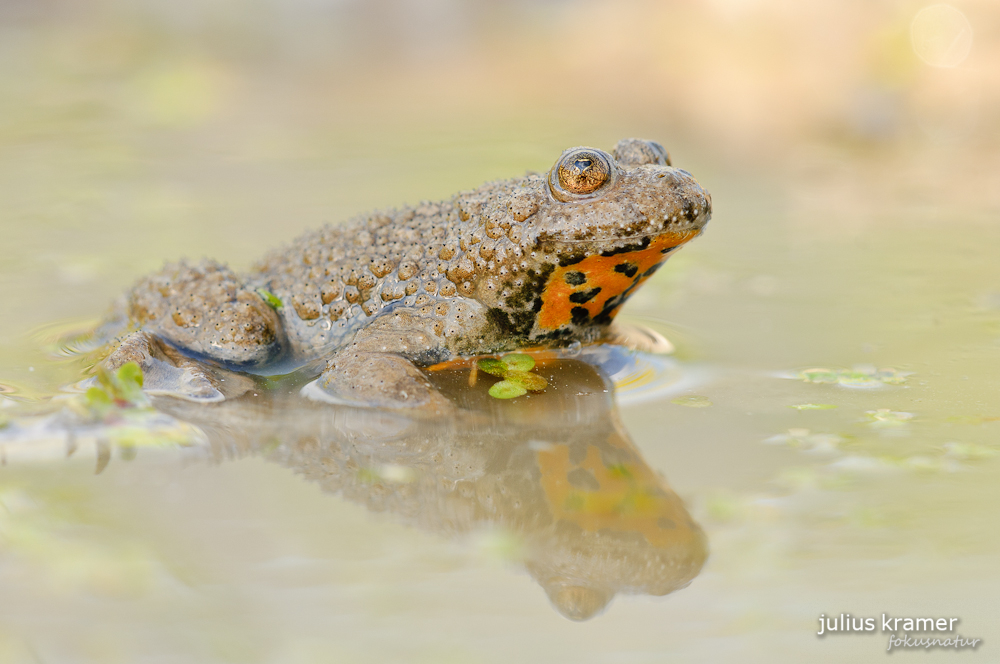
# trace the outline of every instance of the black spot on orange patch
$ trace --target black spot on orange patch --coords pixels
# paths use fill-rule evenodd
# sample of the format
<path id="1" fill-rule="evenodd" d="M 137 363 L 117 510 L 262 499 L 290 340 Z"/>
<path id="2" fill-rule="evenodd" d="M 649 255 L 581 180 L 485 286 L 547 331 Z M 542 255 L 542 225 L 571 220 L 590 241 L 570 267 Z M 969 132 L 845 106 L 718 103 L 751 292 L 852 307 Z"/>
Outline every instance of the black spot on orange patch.
<path id="1" fill-rule="evenodd" d="M 627 263 L 622 263 L 615 266 L 615 272 L 621 273 L 630 278 L 634 277 L 638 270 L 638 268 L 635 264 Z"/>
<path id="2" fill-rule="evenodd" d="M 583 304 L 592 299 L 601 292 L 602 288 L 598 287 L 587 291 L 581 291 L 573 293 L 569 296 L 569 300 L 574 303 Z"/>
<path id="3" fill-rule="evenodd" d="M 575 261 L 570 265 L 562 264 L 550 273 L 544 287 L 540 289 L 542 304 L 537 316 L 537 331 L 558 329 L 569 324 L 604 324 L 609 323 L 629 294 L 644 281 L 649 270 L 666 260 L 662 250 L 676 247 L 690 240 L 699 233 L 695 230 L 666 233 L 653 239 L 599 255 L 591 255 Z M 578 292 L 583 284 L 590 286 L 589 291 L 600 287 L 600 298 L 593 297 L 582 303 L 571 300 L 571 296 Z M 631 277 L 615 269 L 622 264 L 632 265 L 634 270 Z M 570 273 L 576 273 L 583 276 L 584 282 L 574 284 L 581 278 Z M 583 318 L 580 308 L 588 314 Z"/>
<path id="4" fill-rule="evenodd" d="M 573 271 L 565 274 L 564 279 L 566 283 L 575 286 L 584 284 L 586 281 L 586 276 L 580 272 Z"/>

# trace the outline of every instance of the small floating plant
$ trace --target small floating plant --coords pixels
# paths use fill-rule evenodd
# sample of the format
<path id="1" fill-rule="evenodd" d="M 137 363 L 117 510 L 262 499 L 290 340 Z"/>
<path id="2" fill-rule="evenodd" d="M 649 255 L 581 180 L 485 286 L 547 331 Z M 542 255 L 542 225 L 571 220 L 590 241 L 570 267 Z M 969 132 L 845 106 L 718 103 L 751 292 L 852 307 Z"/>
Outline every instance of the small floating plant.
<path id="1" fill-rule="evenodd" d="M 143 390 L 143 371 L 136 362 L 127 362 L 114 372 L 110 372 L 101 365 L 98 365 L 96 377 L 97 384 L 89 387 L 83 396 L 82 405 L 95 419 L 102 419 L 113 411 L 131 408 L 147 408 L 151 405 Z"/>
<path id="2" fill-rule="evenodd" d="M 503 379 L 490 387 L 489 392 L 490 396 L 497 399 L 510 399 L 525 395 L 529 392 L 538 392 L 544 390 L 547 386 L 547 380 L 531 370 L 535 367 L 535 360 L 529 355 L 521 353 L 512 353 L 499 358 L 487 358 L 479 359 L 475 364 L 474 369 Z"/>

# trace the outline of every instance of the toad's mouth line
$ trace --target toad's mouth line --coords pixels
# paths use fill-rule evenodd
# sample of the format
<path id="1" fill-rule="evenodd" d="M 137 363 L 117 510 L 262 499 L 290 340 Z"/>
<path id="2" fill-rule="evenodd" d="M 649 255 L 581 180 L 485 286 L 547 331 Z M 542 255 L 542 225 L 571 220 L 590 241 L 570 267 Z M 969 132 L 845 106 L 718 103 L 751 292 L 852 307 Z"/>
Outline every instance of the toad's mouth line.
<path id="1" fill-rule="evenodd" d="M 540 236 L 537 240 L 541 243 L 569 244 L 574 245 L 603 242 L 613 243 L 622 242 L 627 243 L 634 242 L 649 241 L 662 238 L 667 239 L 672 236 L 678 240 L 677 245 L 682 244 L 692 239 L 701 233 L 709 221 L 707 220 L 699 225 L 692 225 L 685 228 L 675 229 L 665 229 L 658 232 L 651 232 L 633 235 L 621 236 L 594 237 L 579 239 L 573 239 L 549 236 Z"/>

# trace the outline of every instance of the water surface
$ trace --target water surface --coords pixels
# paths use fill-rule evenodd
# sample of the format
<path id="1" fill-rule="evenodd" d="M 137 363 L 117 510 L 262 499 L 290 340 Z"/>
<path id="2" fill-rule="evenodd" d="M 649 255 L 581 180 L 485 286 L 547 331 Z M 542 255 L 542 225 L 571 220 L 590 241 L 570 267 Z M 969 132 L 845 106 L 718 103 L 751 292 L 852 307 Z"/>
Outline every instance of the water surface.
<path id="1" fill-rule="evenodd" d="M 283 14 L 266 2 L 244 16 L 220 2 L 210 15 L 95 3 L 12 13 L 3 28 L 0 139 L 0 414 L 52 411 L 54 394 L 83 375 L 81 362 L 59 354 L 58 338 L 93 321 L 141 274 L 179 256 L 213 256 L 239 267 L 302 230 L 370 209 L 443 197 L 491 178 L 547 169 L 564 148 L 582 143 L 608 148 L 626 134 L 656 138 L 713 193 L 716 214 L 705 235 L 678 254 L 631 300 L 622 316 L 664 332 L 678 348 L 664 390 L 612 399 L 607 376 L 574 361 L 550 370 L 563 379 L 547 394 L 498 404 L 453 376 L 452 393 L 482 410 L 480 419 L 440 427 L 292 403 L 280 388 L 218 409 L 163 403 L 162 437 L 123 444 L 81 432 L 72 456 L 55 428 L 7 446 L 0 480 L 0 662 L 484 662 L 837 661 L 883 657 L 887 634 L 816 636 L 819 615 L 960 617 L 958 633 L 985 641 L 971 657 L 988 659 L 997 639 L 1000 388 L 1000 235 L 992 78 L 981 59 L 996 51 L 982 17 L 969 9 L 977 39 L 964 69 L 932 69 L 909 50 L 909 12 L 837 9 L 834 2 L 789 15 L 716 3 L 687 11 L 624 3 L 671 39 L 630 39 L 629 21 L 599 2 L 585 10 L 551 2 L 542 11 L 505 4 L 487 19 L 470 9 L 422 17 L 438 37 L 428 38 L 363 13 L 330 16 L 294 3 Z M 569 58 L 560 44 L 597 29 L 620 49 L 602 59 Z M 503 44 L 504 26 L 519 26 L 516 57 Z"/>

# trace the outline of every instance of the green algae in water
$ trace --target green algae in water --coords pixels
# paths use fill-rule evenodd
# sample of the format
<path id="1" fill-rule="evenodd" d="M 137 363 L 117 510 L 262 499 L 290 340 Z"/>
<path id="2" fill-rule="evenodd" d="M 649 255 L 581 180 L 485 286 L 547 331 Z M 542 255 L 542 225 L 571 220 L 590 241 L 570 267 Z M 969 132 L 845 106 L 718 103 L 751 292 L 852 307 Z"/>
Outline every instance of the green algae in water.
<path id="1" fill-rule="evenodd" d="M 869 425 L 875 427 L 897 427 L 906 425 L 915 416 L 911 413 L 896 411 L 892 411 L 889 409 L 876 409 L 878 410 L 866 411 L 866 415 Z"/>
<path id="2" fill-rule="evenodd" d="M 83 407 L 93 416 L 100 419 L 117 409 L 138 408 L 150 408 L 150 402 L 142 390 L 143 376 L 141 368 L 134 362 L 127 362 L 113 373 L 106 370 L 102 365 L 98 365 L 96 378 L 98 384 L 89 388 L 83 396 Z"/>
<path id="3" fill-rule="evenodd" d="M 531 371 L 535 366 L 535 360 L 529 355 L 518 353 L 512 353 L 502 357 L 501 360 L 509 371 L 526 372 Z"/>
<path id="4" fill-rule="evenodd" d="M 507 365 L 502 362 L 501 360 L 493 358 L 485 358 L 477 361 L 478 369 L 488 374 L 500 377 L 504 376 L 508 369 Z"/>
<path id="5" fill-rule="evenodd" d="M 838 382 L 839 372 L 835 370 L 815 368 L 799 372 L 796 377 L 811 383 L 828 383 L 832 384 Z"/>
<path id="6" fill-rule="evenodd" d="M 529 391 L 543 391 L 547 386 L 547 382 L 545 378 L 537 374 L 524 371 L 519 371 L 514 370 L 506 372 L 505 380 L 519 385 Z"/>
<path id="7" fill-rule="evenodd" d="M 809 429 L 799 428 L 793 428 L 784 433 L 772 436 L 763 440 L 764 444 L 773 444 L 786 445 L 791 448 L 814 452 L 833 453 L 847 440 L 844 436 L 832 433 L 813 433 Z"/>
<path id="8" fill-rule="evenodd" d="M 811 368 L 797 372 L 794 377 L 809 383 L 822 384 L 838 384 L 849 387 L 876 387 L 884 384 L 889 385 L 896 385 L 905 383 L 910 374 L 891 368 L 876 369 L 872 367 L 859 366 L 849 369 Z"/>
<path id="9" fill-rule="evenodd" d="M 522 396 L 529 391 L 521 385 L 511 381 L 503 380 L 493 385 L 489 390 L 490 396 L 497 399 L 510 399 Z"/>
<path id="10" fill-rule="evenodd" d="M 709 398 L 701 395 L 686 395 L 671 400 L 672 404 L 693 408 L 703 408 L 713 405 Z"/>
<path id="11" fill-rule="evenodd" d="M 484 358 L 477 361 L 478 370 L 504 379 L 489 388 L 489 395 L 498 399 L 509 399 L 522 396 L 529 391 L 539 392 L 547 388 L 547 380 L 543 377 L 530 371 L 535 367 L 535 361 L 531 356 L 520 353 L 514 353 L 498 358 Z"/>

